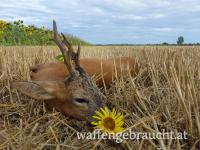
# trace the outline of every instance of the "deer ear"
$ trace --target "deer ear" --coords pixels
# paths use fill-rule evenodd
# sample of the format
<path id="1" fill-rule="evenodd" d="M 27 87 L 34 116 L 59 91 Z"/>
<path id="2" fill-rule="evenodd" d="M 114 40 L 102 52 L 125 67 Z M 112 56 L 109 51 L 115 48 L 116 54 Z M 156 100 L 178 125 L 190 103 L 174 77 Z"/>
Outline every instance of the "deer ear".
<path id="1" fill-rule="evenodd" d="M 32 98 L 40 100 L 48 100 L 55 99 L 61 90 L 61 89 L 65 88 L 64 84 L 63 82 L 53 81 L 37 81 L 33 82 L 14 82 L 12 85 L 13 88 L 15 88 L 24 94 Z"/>

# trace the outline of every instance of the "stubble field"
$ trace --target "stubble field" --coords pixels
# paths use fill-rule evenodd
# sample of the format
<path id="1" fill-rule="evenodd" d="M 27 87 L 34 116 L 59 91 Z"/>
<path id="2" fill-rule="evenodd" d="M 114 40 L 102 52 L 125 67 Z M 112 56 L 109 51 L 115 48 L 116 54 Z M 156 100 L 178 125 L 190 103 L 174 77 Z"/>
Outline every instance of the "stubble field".
<path id="1" fill-rule="evenodd" d="M 200 47 L 185 47 L 171 46 L 155 47 L 151 46 L 147 47 L 138 46 L 88 46 L 82 47 L 81 58 L 89 57 L 102 58 L 112 58 L 126 56 L 134 57 L 137 61 L 140 69 L 138 74 L 134 77 L 129 77 L 117 79 L 109 89 L 102 89 L 109 100 L 105 103 L 123 113 L 125 125 L 124 126 L 126 130 L 130 129 L 134 132 L 141 132 L 156 133 L 163 130 L 167 132 L 171 131 L 175 134 L 187 132 L 187 139 L 151 139 L 125 140 L 121 143 L 117 143 L 113 140 L 78 140 L 76 132 L 90 132 L 94 129 L 83 121 L 71 120 L 58 112 L 47 110 L 42 101 L 37 101 L 21 94 L 10 86 L 13 81 L 25 81 L 30 80 L 29 74 L 30 70 L 30 66 L 41 63 L 56 61 L 54 57 L 59 54 L 58 48 L 53 46 L 19 46 L 17 47 L 0 47 L 0 149 L 21 149 L 25 150 L 32 149 L 55 149 L 59 150 L 68 149 L 156 149 L 200 149 L 200 60 Z"/>

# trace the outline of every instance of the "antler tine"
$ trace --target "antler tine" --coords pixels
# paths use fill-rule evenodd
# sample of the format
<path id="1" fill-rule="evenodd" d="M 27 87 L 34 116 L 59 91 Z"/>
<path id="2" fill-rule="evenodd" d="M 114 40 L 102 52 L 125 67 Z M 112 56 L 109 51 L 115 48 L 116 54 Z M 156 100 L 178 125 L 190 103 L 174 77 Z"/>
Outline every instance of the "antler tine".
<path id="1" fill-rule="evenodd" d="M 85 73 L 85 71 L 84 71 L 82 67 L 81 69 L 80 62 L 80 54 L 81 46 L 79 42 L 77 53 L 76 51 L 76 54 L 71 44 L 67 38 L 63 33 L 61 33 L 63 37 L 64 41 L 63 39 L 63 43 L 67 46 L 70 51 L 71 49 L 71 54 L 72 58 L 75 62 L 76 68 L 79 72 L 80 73 Z"/>
<path id="2" fill-rule="evenodd" d="M 77 53 L 76 54 L 71 44 L 68 40 L 66 36 L 62 33 L 61 33 L 63 37 L 64 41 L 63 39 L 63 43 L 67 46 L 70 51 L 71 49 L 71 53 L 72 59 L 74 59 L 77 69 L 78 68 L 80 67 L 80 54 L 81 46 L 79 42 Z"/>
<path id="3" fill-rule="evenodd" d="M 55 43 L 57 44 L 60 50 L 63 55 L 64 59 L 64 61 L 67 67 L 70 74 L 72 75 L 76 72 L 75 71 L 72 66 L 70 62 L 71 58 L 71 50 L 69 49 L 68 53 L 67 51 L 64 44 L 62 42 L 58 34 L 56 22 L 53 20 L 53 24 L 54 38 Z"/>
<path id="4" fill-rule="evenodd" d="M 81 48 L 81 44 L 79 42 L 78 47 L 78 49 L 76 54 L 75 61 L 77 66 L 80 67 L 80 54 Z"/>
<path id="5" fill-rule="evenodd" d="M 73 49 L 70 42 L 69 41 L 65 35 L 66 34 L 61 33 L 61 35 L 62 35 L 64 40 L 63 40 L 66 45 L 69 49 Z"/>
<path id="6" fill-rule="evenodd" d="M 80 66 L 80 53 L 81 49 L 81 45 L 79 42 L 78 47 L 78 49 L 76 54 L 75 55 L 75 62 L 77 70 L 82 74 L 86 74 L 85 73 L 84 69 Z"/>
<path id="7" fill-rule="evenodd" d="M 63 42 L 67 47 L 70 51 L 70 53 L 72 57 L 72 59 L 75 59 L 75 56 L 76 54 L 71 44 L 68 39 L 65 35 L 66 34 L 61 33 L 61 34 L 63 37 Z"/>

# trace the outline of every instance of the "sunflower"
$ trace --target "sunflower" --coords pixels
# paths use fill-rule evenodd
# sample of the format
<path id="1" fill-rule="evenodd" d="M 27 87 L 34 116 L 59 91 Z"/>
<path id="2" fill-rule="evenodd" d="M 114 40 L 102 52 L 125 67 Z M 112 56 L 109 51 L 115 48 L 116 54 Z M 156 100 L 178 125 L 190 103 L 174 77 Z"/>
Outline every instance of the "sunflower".
<path id="1" fill-rule="evenodd" d="M 107 107 L 103 107 L 105 108 L 101 108 L 101 111 L 96 111 L 96 114 L 93 116 L 92 117 L 98 120 L 90 123 L 93 125 L 95 125 L 95 127 L 107 132 L 111 132 L 115 133 L 123 131 L 124 128 L 122 127 L 124 123 L 122 120 L 123 120 L 123 116 L 122 114 L 118 112 L 113 108 L 111 112 Z"/>

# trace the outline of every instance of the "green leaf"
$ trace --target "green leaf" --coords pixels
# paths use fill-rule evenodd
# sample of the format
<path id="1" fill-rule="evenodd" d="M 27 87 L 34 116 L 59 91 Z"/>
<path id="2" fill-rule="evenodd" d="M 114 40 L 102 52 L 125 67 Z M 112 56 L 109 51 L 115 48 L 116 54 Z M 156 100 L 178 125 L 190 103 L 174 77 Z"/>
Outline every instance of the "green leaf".
<path id="1" fill-rule="evenodd" d="M 62 54 L 58 55 L 54 58 L 57 60 L 63 62 L 64 60 L 64 58 Z"/>

